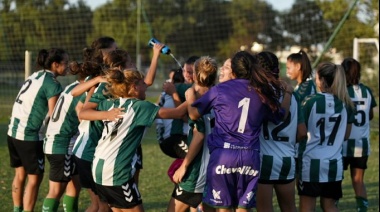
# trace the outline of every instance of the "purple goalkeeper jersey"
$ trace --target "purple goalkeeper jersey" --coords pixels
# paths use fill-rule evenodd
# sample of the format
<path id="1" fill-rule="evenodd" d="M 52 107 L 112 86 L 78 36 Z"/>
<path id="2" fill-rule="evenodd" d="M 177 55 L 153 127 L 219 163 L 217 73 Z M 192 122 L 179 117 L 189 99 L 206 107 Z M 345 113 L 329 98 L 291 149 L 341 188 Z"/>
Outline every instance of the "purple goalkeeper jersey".
<path id="1" fill-rule="evenodd" d="M 263 104 L 258 94 L 250 84 L 248 80 L 242 79 L 234 79 L 219 84 L 213 87 L 199 99 L 192 104 L 192 106 L 197 108 L 199 113 L 203 115 L 214 109 L 215 115 L 215 126 L 208 138 L 208 145 L 211 152 L 215 148 L 238 149 L 259 149 L 259 135 L 261 131 L 262 122 L 266 119 L 275 123 L 279 121 L 280 117 L 280 113 L 273 113 L 267 105 Z"/>

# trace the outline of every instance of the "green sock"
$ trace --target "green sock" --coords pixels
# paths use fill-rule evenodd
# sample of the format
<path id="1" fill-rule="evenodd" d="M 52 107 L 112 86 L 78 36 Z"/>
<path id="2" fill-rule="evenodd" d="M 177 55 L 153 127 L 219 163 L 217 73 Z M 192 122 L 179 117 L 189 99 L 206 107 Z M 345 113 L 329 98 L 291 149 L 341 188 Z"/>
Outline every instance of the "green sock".
<path id="1" fill-rule="evenodd" d="M 59 201 L 55 200 L 57 199 L 51 198 L 45 198 L 43 204 L 42 211 L 45 212 L 56 212 L 58 209 L 59 205 Z"/>
<path id="2" fill-rule="evenodd" d="M 63 203 L 64 211 L 67 212 L 77 212 L 78 210 L 78 199 L 79 198 L 75 197 L 64 195 L 63 199 Z"/>
<path id="3" fill-rule="evenodd" d="M 368 207 L 368 200 L 366 198 L 357 196 L 358 197 L 354 197 L 356 198 L 357 211 L 360 212 L 366 212 Z"/>
<path id="4" fill-rule="evenodd" d="M 13 208 L 13 212 L 22 212 L 23 211 L 23 207 L 21 206 L 14 206 Z"/>

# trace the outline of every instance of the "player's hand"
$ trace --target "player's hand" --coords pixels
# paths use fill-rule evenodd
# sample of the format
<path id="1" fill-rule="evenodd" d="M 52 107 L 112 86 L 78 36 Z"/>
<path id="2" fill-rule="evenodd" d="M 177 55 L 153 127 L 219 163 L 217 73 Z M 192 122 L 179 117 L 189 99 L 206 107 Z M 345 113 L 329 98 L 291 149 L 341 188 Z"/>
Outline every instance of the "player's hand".
<path id="1" fill-rule="evenodd" d="M 186 172 L 186 169 L 185 165 L 182 164 L 179 168 L 178 168 L 173 176 L 173 181 L 178 184 L 179 183 L 182 181 L 183 177 L 184 176 Z"/>
<path id="2" fill-rule="evenodd" d="M 174 92 L 175 94 L 176 90 L 175 85 L 173 83 L 169 82 L 165 82 L 163 85 L 163 87 L 162 87 L 164 92 L 170 95 L 173 95 Z"/>
<path id="3" fill-rule="evenodd" d="M 153 55 L 159 56 L 163 47 L 165 46 L 165 44 L 159 43 L 154 43 L 153 46 Z"/>
<path id="4" fill-rule="evenodd" d="M 118 121 L 120 117 L 121 118 L 122 118 L 124 113 L 124 108 L 114 108 L 110 110 L 109 109 L 107 116 L 107 121 Z"/>

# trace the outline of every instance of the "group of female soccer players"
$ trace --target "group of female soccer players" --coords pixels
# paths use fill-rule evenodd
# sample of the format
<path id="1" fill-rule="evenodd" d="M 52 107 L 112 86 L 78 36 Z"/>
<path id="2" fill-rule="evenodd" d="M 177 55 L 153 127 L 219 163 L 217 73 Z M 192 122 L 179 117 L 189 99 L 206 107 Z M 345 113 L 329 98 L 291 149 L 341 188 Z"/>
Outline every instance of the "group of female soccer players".
<path id="1" fill-rule="evenodd" d="M 8 131 L 8 143 L 11 167 L 15 168 L 15 175 L 12 185 L 13 211 L 33 211 L 43 174 L 45 154 L 50 164 L 49 191 L 43 203 L 42 211 L 57 211 L 62 195 L 64 211 L 77 211 L 80 187 L 88 189 L 92 203 L 86 211 L 144 211 L 138 187 L 139 171 L 142 167 L 142 156 L 141 143 L 146 127 L 150 127 L 156 119 L 182 119 L 187 117 L 189 128 L 187 140 L 187 152 L 172 178 L 175 185 L 167 211 L 194 211 L 200 208 L 204 211 L 250 211 L 253 207 L 260 211 L 273 211 L 272 197 L 275 190 L 281 211 L 298 211 L 295 202 L 295 187 L 300 197 L 299 211 L 315 211 L 316 198 L 320 197 L 321 208 L 327 211 L 338 211 L 337 201 L 342 197 L 343 170 L 350 166 L 352 181 L 355 192 L 358 210 L 365 211 L 368 205 L 363 178 L 370 150 L 369 125 L 376 103 L 369 88 L 360 83 L 360 64 L 352 58 L 345 59 L 341 65 L 322 63 L 316 68 L 315 83 L 311 80 L 312 70 L 305 51 L 289 55 L 287 63 L 287 76 L 298 83 L 294 89 L 279 78 L 279 60 L 272 52 L 261 52 L 255 55 L 241 50 L 224 62 L 219 74 L 219 83 L 216 82 L 218 71 L 217 63 L 212 57 L 204 56 L 196 60 L 193 66 L 193 83 L 185 92 L 186 100 L 176 108 L 161 107 L 144 100 L 147 87 L 153 83 L 162 44 L 154 44 L 151 65 L 146 75 L 137 70 L 126 51 L 117 48 L 115 40 L 109 37 L 101 37 L 84 50 L 83 61 L 70 63 L 67 52 L 57 48 L 40 51 L 37 60 L 42 69 L 28 78 L 20 90 L 14 104 Z M 55 77 L 65 75 L 68 70 L 78 76 L 78 80 L 63 89 Z"/>

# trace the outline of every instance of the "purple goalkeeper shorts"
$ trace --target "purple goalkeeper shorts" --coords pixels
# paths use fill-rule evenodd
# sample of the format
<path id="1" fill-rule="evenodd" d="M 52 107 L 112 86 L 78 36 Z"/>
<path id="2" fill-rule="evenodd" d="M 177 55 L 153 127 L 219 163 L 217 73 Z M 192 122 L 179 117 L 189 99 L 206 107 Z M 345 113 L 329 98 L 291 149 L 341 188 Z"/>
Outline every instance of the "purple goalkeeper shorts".
<path id="1" fill-rule="evenodd" d="M 204 193 L 203 202 L 212 207 L 225 208 L 245 208 L 247 209 L 256 207 L 256 193 L 260 167 L 260 158 L 258 150 L 236 149 L 228 149 L 218 148 L 211 151 L 207 172 L 206 185 Z"/>

